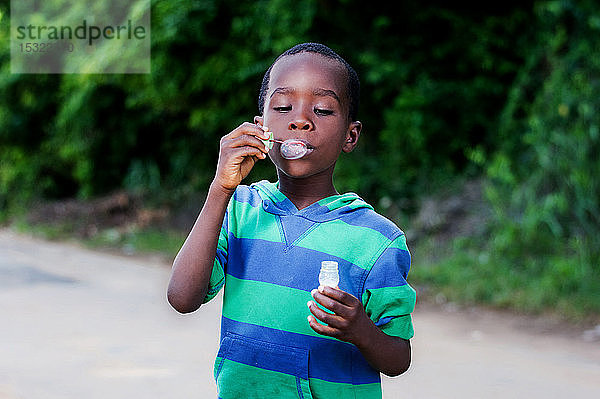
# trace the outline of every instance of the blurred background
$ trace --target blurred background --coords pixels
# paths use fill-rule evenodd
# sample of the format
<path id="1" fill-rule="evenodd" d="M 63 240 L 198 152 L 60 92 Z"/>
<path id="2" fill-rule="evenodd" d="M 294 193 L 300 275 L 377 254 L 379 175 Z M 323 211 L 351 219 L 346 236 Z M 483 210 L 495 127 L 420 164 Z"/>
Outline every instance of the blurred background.
<path id="1" fill-rule="evenodd" d="M 596 1 L 552 1 L 454 2 L 438 1 L 366 2 L 354 0 L 235 0 L 152 0 L 152 73 L 135 75 L 87 74 L 26 75 L 10 73 L 10 1 L 0 0 L 0 223 L 9 228 L 55 238 L 75 237 L 93 247 L 114 248 L 129 254 L 154 252 L 172 260 L 193 222 L 215 170 L 219 138 L 258 113 L 257 98 L 263 74 L 279 53 L 300 42 L 323 42 L 343 56 L 357 70 L 362 83 L 359 117 L 365 127 L 357 151 L 341 158 L 334 178 L 339 191 L 355 191 L 406 231 L 414 258 L 410 279 L 422 299 L 443 303 L 482 304 L 520 312 L 555 315 L 570 322 L 600 321 L 600 103 L 600 8 Z M 276 178 L 272 163 L 260 162 L 246 181 Z"/>

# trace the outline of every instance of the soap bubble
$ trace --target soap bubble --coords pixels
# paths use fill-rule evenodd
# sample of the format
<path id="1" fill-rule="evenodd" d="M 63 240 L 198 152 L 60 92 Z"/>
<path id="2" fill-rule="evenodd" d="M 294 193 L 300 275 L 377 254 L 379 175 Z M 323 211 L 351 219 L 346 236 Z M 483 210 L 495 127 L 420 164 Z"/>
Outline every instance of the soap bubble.
<path id="1" fill-rule="evenodd" d="M 283 158 L 291 160 L 297 159 L 301 158 L 312 151 L 312 147 L 309 147 L 306 142 L 296 139 L 289 139 L 284 141 L 281 145 L 280 152 Z"/>

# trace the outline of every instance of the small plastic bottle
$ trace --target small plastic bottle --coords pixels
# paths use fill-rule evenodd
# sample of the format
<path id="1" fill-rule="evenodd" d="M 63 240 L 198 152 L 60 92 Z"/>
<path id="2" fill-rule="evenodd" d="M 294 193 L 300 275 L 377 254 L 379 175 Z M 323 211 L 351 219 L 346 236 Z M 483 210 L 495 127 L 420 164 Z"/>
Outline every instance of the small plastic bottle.
<path id="1" fill-rule="evenodd" d="M 319 274 L 319 284 L 323 286 L 327 286 L 334 287 L 338 286 L 339 282 L 338 263 L 335 261 L 321 261 L 321 268 Z"/>

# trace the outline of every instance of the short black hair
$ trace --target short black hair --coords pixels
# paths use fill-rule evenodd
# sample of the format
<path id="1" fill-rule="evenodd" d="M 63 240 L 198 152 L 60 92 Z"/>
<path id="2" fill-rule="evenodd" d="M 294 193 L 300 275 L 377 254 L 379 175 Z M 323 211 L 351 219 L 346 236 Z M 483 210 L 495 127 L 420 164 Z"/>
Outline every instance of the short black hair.
<path id="1" fill-rule="evenodd" d="M 258 104 L 259 110 L 259 115 L 263 116 L 264 106 L 265 102 L 270 80 L 270 74 L 273 67 L 280 59 L 286 56 L 292 55 L 305 52 L 315 53 L 338 62 L 346 69 L 347 73 L 349 101 L 349 116 L 352 120 L 356 120 L 358 112 L 360 89 L 360 82 L 357 74 L 350 64 L 334 51 L 330 48 L 322 44 L 309 42 L 296 45 L 282 53 L 271 65 L 266 72 L 263 78 L 259 94 Z"/>

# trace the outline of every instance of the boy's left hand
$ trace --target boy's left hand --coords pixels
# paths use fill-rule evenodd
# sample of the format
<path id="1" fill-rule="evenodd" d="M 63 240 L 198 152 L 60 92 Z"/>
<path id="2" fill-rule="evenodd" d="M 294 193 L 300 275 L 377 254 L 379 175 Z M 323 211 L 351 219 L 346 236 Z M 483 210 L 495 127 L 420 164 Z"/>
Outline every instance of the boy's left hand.
<path id="1" fill-rule="evenodd" d="M 344 291 L 334 288 L 326 286 L 320 286 L 318 290 L 314 289 L 311 293 L 315 301 L 334 314 L 321 310 L 313 301 L 309 301 L 307 304 L 312 314 L 308 316 L 308 320 L 311 327 L 314 331 L 323 335 L 334 337 L 340 340 L 352 343 L 359 347 L 365 340 L 374 324 L 367 315 L 360 301 L 352 295 Z M 326 323 L 326 325 L 320 324 L 316 319 Z"/>

